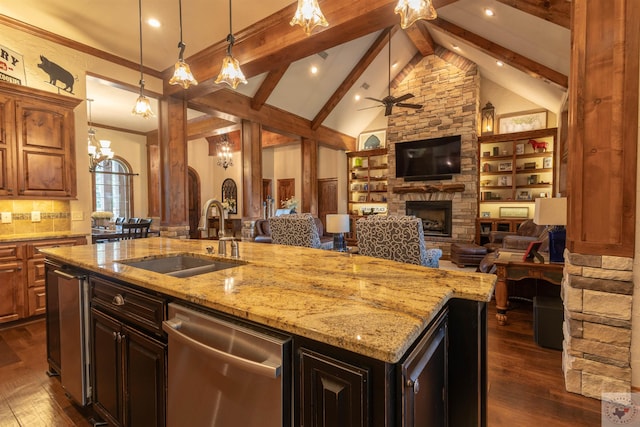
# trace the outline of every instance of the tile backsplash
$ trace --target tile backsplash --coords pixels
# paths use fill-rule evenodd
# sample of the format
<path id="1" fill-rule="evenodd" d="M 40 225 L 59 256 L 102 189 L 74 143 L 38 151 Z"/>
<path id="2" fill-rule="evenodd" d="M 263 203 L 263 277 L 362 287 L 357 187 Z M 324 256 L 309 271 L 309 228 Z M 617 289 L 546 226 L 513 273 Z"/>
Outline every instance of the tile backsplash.
<path id="1" fill-rule="evenodd" d="M 69 201 L 57 200 L 0 200 L 0 212 L 11 212 L 11 223 L 0 223 L 0 235 L 27 234 L 36 234 L 48 232 L 70 231 L 71 221 L 70 205 Z M 32 212 L 39 212 L 40 216 L 40 221 L 36 222 L 32 222 Z"/>

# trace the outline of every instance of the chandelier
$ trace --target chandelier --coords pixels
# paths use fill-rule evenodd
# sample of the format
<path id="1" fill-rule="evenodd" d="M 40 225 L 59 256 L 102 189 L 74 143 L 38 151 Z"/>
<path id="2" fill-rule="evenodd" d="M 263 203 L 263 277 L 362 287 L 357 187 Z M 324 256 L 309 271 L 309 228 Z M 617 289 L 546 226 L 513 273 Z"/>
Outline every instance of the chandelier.
<path id="1" fill-rule="evenodd" d="M 96 132 L 92 127 L 91 103 L 95 100 L 91 99 L 87 99 L 89 111 L 88 147 L 88 152 L 90 164 L 89 169 L 90 172 L 94 172 L 98 164 L 102 161 L 109 160 L 114 157 L 114 152 L 110 149 L 111 141 L 105 140 L 97 141 Z"/>
<path id="2" fill-rule="evenodd" d="M 231 145 L 226 135 L 224 135 L 221 140 L 217 144 L 217 154 L 218 158 L 217 161 L 217 165 L 222 167 L 226 170 L 229 166 L 233 166 L 232 154 L 231 149 Z"/>
<path id="3" fill-rule="evenodd" d="M 395 13 L 401 15 L 401 28 L 405 29 L 409 27 L 418 20 L 422 19 L 427 20 L 433 20 L 437 18 L 437 13 L 433 5 L 432 0 L 400 0 L 394 10 Z"/>

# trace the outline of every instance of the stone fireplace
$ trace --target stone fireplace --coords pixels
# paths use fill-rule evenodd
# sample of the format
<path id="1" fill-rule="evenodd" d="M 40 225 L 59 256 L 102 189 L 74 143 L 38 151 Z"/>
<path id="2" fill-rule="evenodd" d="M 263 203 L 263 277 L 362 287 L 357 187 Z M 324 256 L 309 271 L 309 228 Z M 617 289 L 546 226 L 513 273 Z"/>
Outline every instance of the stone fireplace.
<path id="1" fill-rule="evenodd" d="M 388 118 L 387 139 L 389 154 L 389 173 L 388 212 L 392 215 L 412 214 L 422 217 L 420 213 L 413 213 L 414 203 L 445 203 L 450 206 L 450 217 L 441 219 L 451 223 L 446 231 L 425 229 L 425 240 L 427 247 L 442 248 L 445 259 L 450 255 L 450 244 L 456 242 L 472 242 L 475 238 L 475 226 L 478 213 L 478 170 L 477 120 L 479 109 L 480 77 L 476 64 L 438 46 L 435 54 L 421 59 L 393 91 L 392 95 L 407 93 L 415 94 L 412 100 L 424 106 L 418 111 L 396 108 Z M 461 173 L 453 175 L 451 179 L 436 181 L 406 181 L 395 176 L 395 143 L 448 136 L 461 135 Z"/>
<path id="2" fill-rule="evenodd" d="M 415 216 L 422 219 L 424 236 L 451 237 L 452 211 L 452 201 L 406 201 L 406 214 Z"/>

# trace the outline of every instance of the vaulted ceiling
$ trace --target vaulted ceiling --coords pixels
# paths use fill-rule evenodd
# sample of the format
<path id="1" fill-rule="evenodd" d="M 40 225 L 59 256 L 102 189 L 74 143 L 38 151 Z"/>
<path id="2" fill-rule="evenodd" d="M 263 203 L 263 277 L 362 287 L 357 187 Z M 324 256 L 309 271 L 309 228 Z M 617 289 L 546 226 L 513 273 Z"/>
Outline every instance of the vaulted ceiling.
<path id="1" fill-rule="evenodd" d="M 355 137 L 385 110 L 363 97 L 383 98 L 388 92 L 388 31 L 392 31 L 391 48 L 392 79 L 401 80 L 422 57 L 431 55 L 441 46 L 477 63 L 482 76 L 544 108 L 558 112 L 568 85 L 570 42 L 570 0 L 433 0 L 439 16 L 435 21 L 422 21 L 406 30 L 399 30 L 399 16 L 392 12 L 397 0 L 320 0 L 320 5 L 330 25 L 306 36 L 300 28 L 288 25 L 297 5 L 290 0 L 233 0 L 233 32 L 237 40 L 233 51 L 250 83 L 235 91 L 213 83 L 226 50 L 226 36 L 229 31 L 229 5 L 226 1 L 182 0 L 183 38 L 187 46 L 185 57 L 200 84 L 187 90 L 165 84 L 163 92 L 186 97 L 192 110 L 191 136 L 206 137 L 223 131 L 240 118 L 254 119 L 264 123 L 267 129 L 320 139 L 337 147 L 350 137 Z M 134 69 L 139 70 L 138 10 L 135 2 L 128 0 L 23 0 L 0 3 L 0 23 L 21 28 Z M 160 29 L 143 25 L 143 59 L 146 74 L 168 80 L 178 53 L 177 43 L 179 39 L 178 0 L 142 0 L 143 20 L 154 17 L 161 22 Z M 99 78 L 90 76 L 87 83 L 87 97 L 95 99 L 92 108 L 94 122 L 114 128 L 145 132 L 156 128 L 158 123 L 130 115 L 138 80 L 106 84 Z M 494 9 L 494 17 L 484 15 L 484 8 Z M 309 71 L 312 66 L 319 68 L 315 75 Z"/>

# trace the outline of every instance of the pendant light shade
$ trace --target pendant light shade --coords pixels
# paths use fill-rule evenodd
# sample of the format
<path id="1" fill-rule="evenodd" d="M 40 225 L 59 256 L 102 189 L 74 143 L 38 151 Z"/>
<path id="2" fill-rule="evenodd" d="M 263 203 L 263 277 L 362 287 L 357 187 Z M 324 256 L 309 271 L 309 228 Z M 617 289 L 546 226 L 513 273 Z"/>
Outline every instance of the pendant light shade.
<path id="1" fill-rule="evenodd" d="M 297 10 L 294 16 L 290 22 L 290 26 L 300 25 L 306 34 L 310 35 L 313 30 L 316 26 L 320 26 L 327 27 L 329 24 L 319 7 L 317 0 L 298 0 Z"/>
<path id="2" fill-rule="evenodd" d="M 184 89 L 188 89 L 190 85 L 197 85 L 198 83 L 191 72 L 189 65 L 185 63 L 183 58 L 184 52 L 186 46 L 183 42 L 182 25 L 182 15 L 181 0 L 179 0 L 179 13 L 180 35 L 180 40 L 178 44 L 179 52 L 179 58 L 175 65 L 174 73 L 172 77 L 169 81 L 169 85 L 181 85 Z"/>
<path id="3" fill-rule="evenodd" d="M 401 28 L 405 29 L 413 25 L 416 21 L 421 19 L 426 20 L 432 20 L 437 18 L 437 14 L 435 8 L 433 7 L 432 0 L 400 0 L 394 10 L 395 13 L 401 15 Z"/>
<path id="4" fill-rule="evenodd" d="M 151 109 L 149 101 L 144 94 L 143 62 L 142 37 L 142 23 L 141 0 L 139 0 L 139 22 L 140 44 L 140 94 L 136 101 L 135 105 L 132 111 L 132 114 L 139 115 L 146 119 L 150 117 L 154 117 L 155 115 Z"/>
<path id="5" fill-rule="evenodd" d="M 236 89 L 239 83 L 247 84 L 248 83 L 240 68 L 239 61 L 232 56 L 232 48 L 235 42 L 235 39 L 232 32 L 232 7 L 231 0 L 229 0 L 229 26 L 230 30 L 226 40 L 229 44 L 227 48 L 227 53 L 223 61 L 220 73 L 219 74 L 215 81 L 216 84 L 222 83 L 226 83 L 234 89 Z"/>

